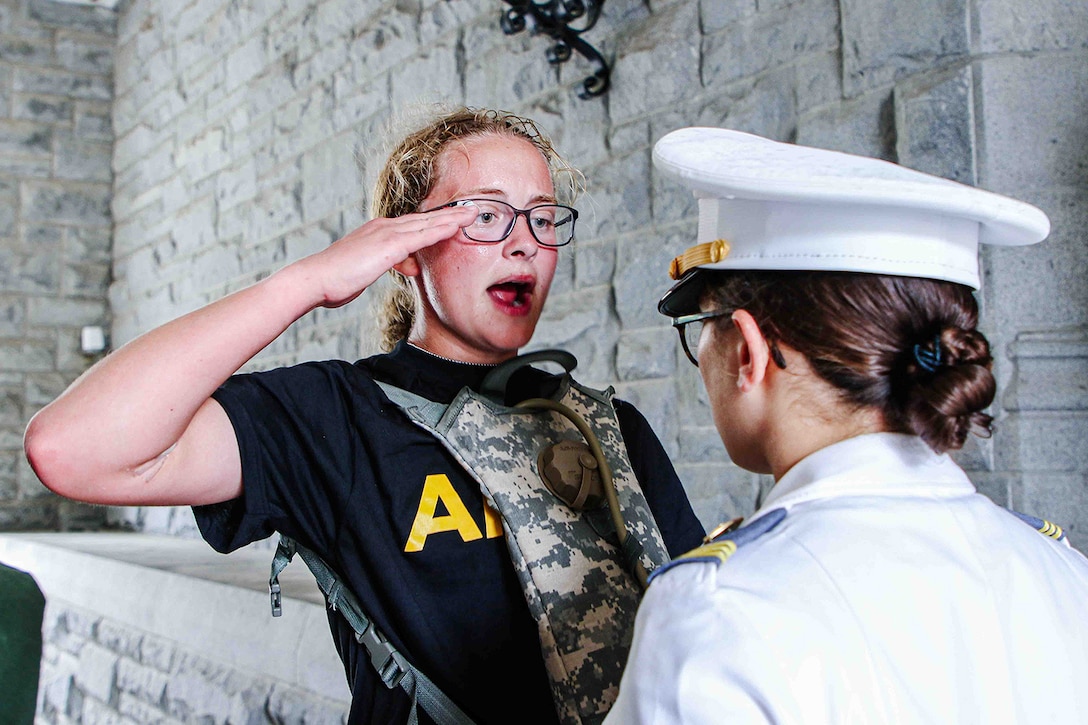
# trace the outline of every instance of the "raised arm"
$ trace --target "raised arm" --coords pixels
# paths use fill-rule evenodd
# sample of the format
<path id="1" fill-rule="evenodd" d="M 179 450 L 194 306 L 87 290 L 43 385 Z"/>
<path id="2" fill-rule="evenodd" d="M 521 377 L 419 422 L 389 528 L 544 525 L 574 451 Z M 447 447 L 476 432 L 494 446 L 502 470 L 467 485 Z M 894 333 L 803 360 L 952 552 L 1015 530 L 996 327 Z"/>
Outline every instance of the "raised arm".
<path id="1" fill-rule="evenodd" d="M 207 504 L 236 498 L 243 490 L 237 440 L 224 410 L 210 397 L 216 388 L 299 318 L 317 306 L 336 307 L 353 300 L 384 273 L 417 250 L 451 236 L 472 218 L 472 209 L 452 208 L 395 218 L 371 220 L 321 252 L 295 262 L 258 283 L 142 335 L 100 361 L 30 420 L 24 439 L 25 452 L 39 479 L 55 493 L 78 500 L 112 505 Z"/>

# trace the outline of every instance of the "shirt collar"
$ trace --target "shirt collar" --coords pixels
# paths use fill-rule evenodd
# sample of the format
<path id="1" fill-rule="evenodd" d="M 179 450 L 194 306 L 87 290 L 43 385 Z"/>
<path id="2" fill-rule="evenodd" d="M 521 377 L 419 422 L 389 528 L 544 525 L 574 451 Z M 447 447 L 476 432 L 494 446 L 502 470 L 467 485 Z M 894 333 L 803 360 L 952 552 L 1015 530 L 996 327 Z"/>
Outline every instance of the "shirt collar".
<path id="1" fill-rule="evenodd" d="M 774 486 L 753 519 L 774 508 L 787 508 L 804 501 L 854 495 L 878 496 L 927 495 L 941 497 L 963 496 L 974 492 L 974 486 L 959 466 L 946 454 L 936 454 L 917 436 L 894 433 L 875 433 L 849 438 L 814 452 L 793 466 Z"/>

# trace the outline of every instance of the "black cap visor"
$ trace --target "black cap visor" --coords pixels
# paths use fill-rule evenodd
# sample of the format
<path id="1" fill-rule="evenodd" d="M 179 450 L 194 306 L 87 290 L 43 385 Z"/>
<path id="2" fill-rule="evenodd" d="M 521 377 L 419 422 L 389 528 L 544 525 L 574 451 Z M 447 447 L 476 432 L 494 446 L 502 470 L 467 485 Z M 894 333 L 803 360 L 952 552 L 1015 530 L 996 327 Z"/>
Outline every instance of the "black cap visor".
<path id="1" fill-rule="evenodd" d="M 658 312 L 672 318 L 695 313 L 700 311 L 699 302 L 705 286 L 706 275 L 702 269 L 697 268 L 689 271 L 664 294 L 658 304 Z"/>

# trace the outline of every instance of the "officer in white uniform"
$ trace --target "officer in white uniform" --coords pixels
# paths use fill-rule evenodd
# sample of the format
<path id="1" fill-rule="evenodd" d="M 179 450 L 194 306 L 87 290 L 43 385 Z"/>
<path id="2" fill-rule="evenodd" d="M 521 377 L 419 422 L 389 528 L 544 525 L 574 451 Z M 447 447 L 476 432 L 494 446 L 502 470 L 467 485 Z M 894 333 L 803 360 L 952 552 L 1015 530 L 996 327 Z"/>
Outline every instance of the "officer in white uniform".
<path id="1" fill-rule="evenodd" d="M 743 525 L 656 571 L 640 608 L 629 662 L 607 723 L 1088 723 L 1088 563 L 1057 526 L 1012 513 L 981 495 L 946 452 L 962 445 L 966 427 L 987 429 L 991 420 L 981 411 L 994 397 L 988 348 L 969 315 L 885 351 L 903 324 L 866 332 L 862 319 L 822 306 L 841 282 L 886 290 L 939 288 L 941 295 L 962 292 L 977 317 L 971 290 L 978 288 L 978 243 L 1018 245 L 1040 242 L 1050 230 L 1042 211 L 1014 200 L 872 159 L 780 143 L 723 129 L 689 128 L 665 135 L 653 150 L 656 168 L 693 190 L 700 203 L 699 244 L 674 260 L 672 274 L 679 281 L 661 301 L 702 375 L 720 434 L 735 463 L 776 477 L 776 483 L 760 509 Z M 795 334 L 807 321 L 780 321 L 764 303 L 809 270 L 838 280 L 798 318 L 826 319 L 826 341 Z M 964 391 L 979 385 L 990 392 L 946 420 L 937 414 L 908 425 L 904 411 L 935 388 Z M 850 366 L 903 400 L 860 404 L 831 379 Z M 862 357 L 836 356 L 850 338 L 862 347 L 874 337 L 890 363 L 873 372 Z M 726 280 L 770 273 L 775 287 L 748 283 L 746 297 L 722 310 Z M 869 307 L 915 321 L 926 314 L 900 312 L 893 296 Z"/>

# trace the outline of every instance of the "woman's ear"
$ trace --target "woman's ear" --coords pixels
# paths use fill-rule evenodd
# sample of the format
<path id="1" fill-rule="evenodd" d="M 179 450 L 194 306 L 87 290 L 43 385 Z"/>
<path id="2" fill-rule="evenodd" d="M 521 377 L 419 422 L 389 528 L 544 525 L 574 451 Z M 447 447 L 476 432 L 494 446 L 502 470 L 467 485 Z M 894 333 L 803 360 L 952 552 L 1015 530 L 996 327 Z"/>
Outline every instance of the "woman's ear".
<path id="1" fill-rule="evenodd" d="M 393 265 L 393 269 L 406 277 L 414 277 L 420 274 L 421 268 L 419 263 L 414 254 L 411 254 L 403 261 Z"/>
<path id="2" fill-rule="evenodd" d="M 731 318 L 735 327 L 740 334 L 738 362 L 738 371 L 737 386 L 744 393 L 760 385 L 766 375 L 768 366 L 771 362 L 770 347 L 756 322 L 750 313 L 743 309 L 734 310 Z"/>

